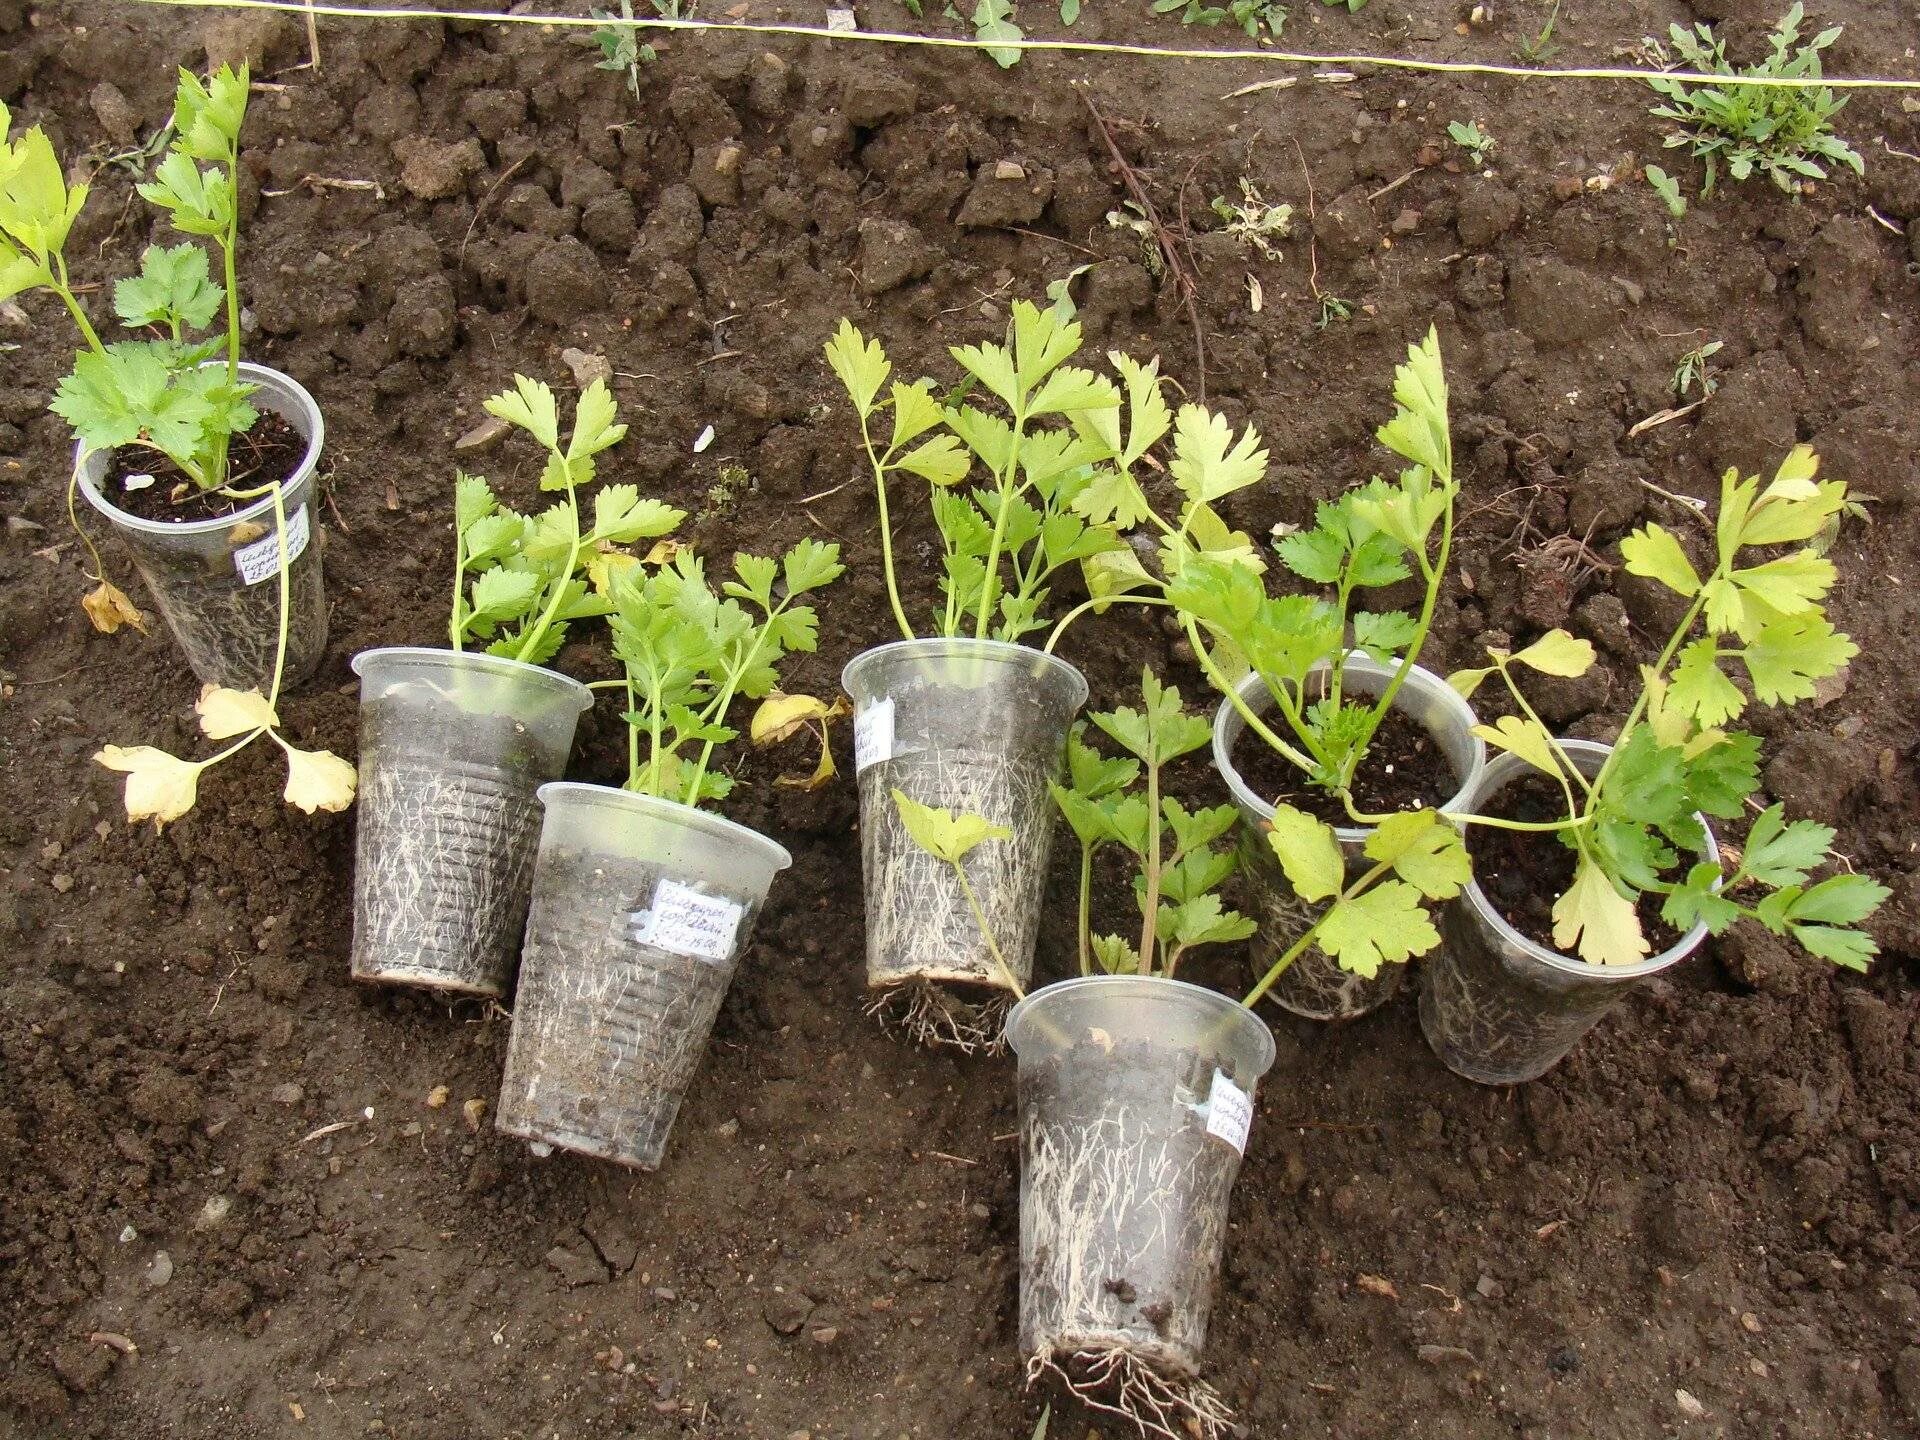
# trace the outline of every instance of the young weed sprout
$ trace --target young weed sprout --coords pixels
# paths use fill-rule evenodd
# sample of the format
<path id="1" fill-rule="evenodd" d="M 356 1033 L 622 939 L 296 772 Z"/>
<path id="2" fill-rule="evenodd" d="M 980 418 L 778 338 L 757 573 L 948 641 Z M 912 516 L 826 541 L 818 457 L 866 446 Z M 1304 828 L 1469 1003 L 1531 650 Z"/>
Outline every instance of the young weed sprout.
<path id="1" fill-rule="evenodd" d="M 1848 502 L 1844 483 L 1816 480 L 1818 458 L 1804 445 L 1793 450 L 1768 483 L 1730 469 L 1723 477 L 1709 564 L 1698 569 L 1674 533 L 1649 523 L 1622 543 L 1627 572 L 1653 580 L 1686 602 L 1686 611 L 1650 667 L 1612 747 L 1578 746 L 1554 738 L 1530 707 L 1513 671 L 1517 662 L 1558 674 L 1579 674 L 1593 658 L 1588 644 L 1556 631 L 1517 655 L 1491 651 L 1489 665 L 1450 677 L 1463 694 L 1498 674 L 1519 711 L 1477 732 L 1511 758 L 1489 768 L 1478 807 L 1531 770 L 1550 779 L 1545 819 L 1529 828 L 1550 831 L 1561 855 L 1531 849 L 1499 875 L 1483 858 L 1468 913 L 1490 915 L 1483 892 L 1501 883 L 1509 898 L 1557 873 L 1566 876 L 1552 906 L 1498 951 L 1487 942 L 1450 945 L 1422 1003 L 1423 1024 L 1444 1058 L 1509 1079 L 1530 1078 L 1561 1058 L 1619 991 L 1607 978 L 1652 973 L 1745 918 L 1844 968 L 1864 970 L 1877 947 L 1858 927 L 1889 893 L 1879 882 L 1847 870 L 1812 879 L 1833 864 L 1833 829 L 1813 820 L 1788 820 L 1779 802 L 1758 811 L 1728 866 L 1720 864 L 1707 821 L 1740 821 L 1759 787 L 1760 738 L 1729 727 L 1751 704 L 1785 705 L 1807 700 L 1858 651 L 1826 618 L 1822 603 L 1836 576 L 1817 542 Z M 1553 994 L 1520 1001 L 1482 956 L 1532 952 L 1567 974 Z"/>

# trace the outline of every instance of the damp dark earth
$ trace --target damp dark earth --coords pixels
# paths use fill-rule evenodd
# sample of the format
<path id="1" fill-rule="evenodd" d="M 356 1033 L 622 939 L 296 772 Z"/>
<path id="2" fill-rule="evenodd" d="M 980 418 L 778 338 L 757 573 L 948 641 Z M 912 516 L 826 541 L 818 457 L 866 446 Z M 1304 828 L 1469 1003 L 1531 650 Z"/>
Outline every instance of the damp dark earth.
<path id="1" fill-rule="evenodd" d="M 1920 780 L 1920 92 L 1860 91 L 1834 121 L 1866 163 L 1791 197 L 1761 178 L 1699 196 L 1699 164 L 1665 149 L 1645 85 L 1035 52 L 1005 71 L 983 56 L 751 33 L 668 34 L 630 77 L 554 26 L 320 19 L 318 69 L 297 16 L 0 0 L 0 100 L 97 174 L 68 250 L 92 305 L 166 229 L 132 191 L 182 66 L 250 59 L 257 85 L 242 147 L 247 356 L 299 379 L 327 416 L 311 518 L 331 606 L 321 668 L 279 707 L 292 743 L 355 754 L 361 649 L 444 643 L 456 466 L 536 504 L 537 462 L 514 444 L 457 446 L 517 371 L 571 394 L 602 370 L 633 430 L 601 472 L 689 512 L 681 537 L 712 558 L 837 538 L 850 574 L 821 599 L 820 649 L 789 664 L 788 688 L 831 696 L 850 657 L 894 636 L 857 430 L 820 348 L 848 315 L 909 375 L 953 373 L 944 347 L 999 338 L 1012 305 L 1070 276 L 1089 348 L 1143 355 L 1271 449 L 1269 480 L 1224 502 L 1231 524 L 1260 538 L 1381 469 L 1391 369 L 1431 324 L 1447 347 L 1462 529 L 1424 663 L 1444 670 L 1561 625 L 1596 644 L 1602 664 L 1532 688 L 1545 721 L 1568 734 L 1609 737 L 1677 614 L 1675 597 L 1621 569 L 1621 537 L 1648 520 L 1682 532 L 1725 466 L 1758 474 L 1805 440 L 1864 503 L 1840 530 L 1831 613 L 1861 653 L 1811 704 L 1749 715 L 1768 743 L 1764 798 L 1835 827 L 1847 864 L 1888 884 L 1871 974 L 1846 975 L 1742 928 L 1637 991 L 1544 1079 L 1503 1089 L 1457 1079 L 1427 1049 L 1409 985 L 1373 1015 L 1335 1027 L 1268 1010 L 1279 1056 L 1260 1088 L 1208 1333 L 1205 1370 L 1246 1436 L 1841 1439 L 1920 1435 Z M 349 976 L 355 814 L 290 813 L 267 745 L 207 774 L 195 811 L 160 834 L 124 823 L 119 779 L 89 761 L 103 743 L 192 748 L 197 685 L 166 633 L 96 635 L 77 603 L 92 583 L 65 516 L 71 437 L 46 407 L 74 344 L 59 303 L 35 294 L 0 311 L 0 1437 L 727 1437 L 731 1440 L 1028 1440 L 1051 1398 L 1050 1440 L 1121 1440 L 1132 1428 L 1025 1381 L 1018 1340 L 1019 1140 L 1012 1061 L 908 1046 L 867 1015 L 853 737 L 834 727 L 840 778 L 813 792 L 770 783 L 813 766 L 806 739 L 744 756 L 723 812 L 791 850 L 737 970 L 657 1174 L 529 1146 L 493 1128 L 510 1020 L 501 1003 L 358 985 Z M 1541 33 L 1547 6 L 1374 0 L 1356 13 L 1299 0 L 1283 33 L 1290 48 L 1504 62 Z M 1572 0 L 1554 13 L 1554 65 L 1641 65 L 1641 37 L 1703 20 L 1754 59 L 1779 11 L 1751 0 Z M 1200 704 L 1210 691 L 1177 634 L 1133 612 L 1080 625 L 1063 645 L 1104 709 L 1135 697 L 1143 662 Z M 1920 20 L 1909 5 L 1821 0 L 1830 74 L 1920 74 Z M 1252 44 L 1238 32 L 1101 0 L 1065 31 L 1048 5 L 1021 8 L 1029 33 L 1202 48 Z M 1071 845 L 1057 844 L 1037 942 L 1036 979 L 1067 975 L 1076 949 Z M 1270 257 L 1242 244 L 1211 206 L 1247 183 L 1294 218 Z M 619 784 L 626 727 L 609 703 L 584 716 L 569 778 Z M 930 605 L 939 550 L 922 508 L 895 517 L 909 605 Z M 967 35 L 972 27 L 877 0 L 854 8 L 862 29 Z M 1184 243 L 1171 270 L 1128 223 L 1129 175 Z M 750 1 L 702 19 L 824 25 L 825 6 Z M 1237 944 L 1188 975 L 1238 995 L 1251 980 Z M 582 631 L 557 668 L 610 675 L 604 640 Z M 1680 177 L 1692 204 L 1678 219 L 1641 175 L 1650 161 Z M 1684 357 L 1713 343 L 1710 395 L 1674 383 Z M 1228 798 L 1198 761 L 1173 772 L 1192 804 Z M 1455 122 L 1496 141 L 1480 162 L 1448 135 Z M 120 550 L 106 558 L 149 611 Z"/>

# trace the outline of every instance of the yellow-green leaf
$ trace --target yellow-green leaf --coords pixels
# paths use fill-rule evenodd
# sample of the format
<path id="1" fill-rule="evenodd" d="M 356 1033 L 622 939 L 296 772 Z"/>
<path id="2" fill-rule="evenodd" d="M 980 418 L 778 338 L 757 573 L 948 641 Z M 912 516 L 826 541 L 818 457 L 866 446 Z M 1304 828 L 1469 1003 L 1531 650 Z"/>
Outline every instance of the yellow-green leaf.
<path id="1" fill-rule="evenodd" d="M 1632 533 L 1622 543 L 1622 554 L 1626 570 L 1632 574 L 1657 580 L 1684 597 L 1691 597 L 1699 591 L 1701 583 L 1698 574 L 1671 532 L 1658 525 L 1648 525 Z"/>
<path id="2" fill-rule="evenodd" d="M 1619 892 L 1603 872 L 1583 853 L 1578 863 L 1573 883 L 1553 906 L 1553 943 L 1560 950 L 1578 954 L 1581 959 L 1598 965 L 1628 965 L 1638 963 L 1650 952 L 1634 904 Z"/>
<path id="3" fill-rule="evenodd" d="M 874 400 L 891 372 L 891 366 L 879 342 L 868 340 L 849 320 L 843 319 L 834 337 L 823 349 L 830 366 L 849 394 L 859 414 L 864 418 L 872 412 Z"/>
<path id="4" fill-rule="evenodd" d="M 974 848 L 988 840 L 1010 840 L 1013 832 L 1005 826 L 993 824 L 977 814 L 963 813 L 957 816 L 949 809 L 926 806 L 894 787 L 890 793 L 897 810 L 912 839 L 922 849 L 937 858 L 957 865 Z"/>
<path id="5" fill-rule="evenodd" d="M 1546 730 L 1536 722 L 1517 716 L 1503 716 L 1493 725 L 1484 724 L 1476 725 L 1472 732 L 1491 745 L 1515 754 L 1531 765 L 1549 774 L 1561 774 L 1556 748 Z"/>
<path id="6" fill-rule="evenodd" d="M 1595 659 L 1595 650 L 1590 641 L 1574 636 L 1562 629 L 1553 629 L 1533 643 L 1513 654 L 1512 660 L 1545 674 L 1570 678 L 1582 676 L 1590 669 Z"/>
<path id="7" fill-rule="evenodd" d="M 1267 839 L 1289 882 L 1303 900 L 1317 901 L 1336 894 L 1344 883 L 1345 871 L 1344 859 L 1332 827 L 1295 807 L 1283 804 L 1276 807 Z"/>
<path id="8" fill-rule="evenodd" d="M 1364 844 L 1364 854 L 1377 862 L 1389 864 L 1395 874 L 1419 890 L 1428 899 L 1437 900 L 1454 898 L 1472 878 L 1470 861 L 1460 835 L 1433 810 L 1417 810 L 1395 814 L 1377 826 Z"/>

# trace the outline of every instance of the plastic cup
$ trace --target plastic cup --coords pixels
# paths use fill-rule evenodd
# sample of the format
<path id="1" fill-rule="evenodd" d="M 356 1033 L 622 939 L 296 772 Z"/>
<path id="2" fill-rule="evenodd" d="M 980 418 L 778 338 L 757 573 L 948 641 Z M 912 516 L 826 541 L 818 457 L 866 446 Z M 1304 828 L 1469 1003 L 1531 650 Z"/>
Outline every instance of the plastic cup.
<path id="1" fill-rule="evenodd" d="M 1246 728 L 1245 718 L 1229 699 L 1222 699 L 1214 721 L 1213 758 L 1241 813 L 1238 844 L 1246 907 L 1260 927 L 1249 945 L 1253 972 L 1261 978 L 1319 917 L 1325 904 L 1303 902 L 1293 888 L 1265 836 L 1275 807 L 1251 789 L 1233 764 L 1235 749 Z M 1373 1010 L 1395 995 L 1405 980 L 1406 966 L 1386 963 L 1372 979 L 1347 971 L 1315 947 L 1294 959 L 1267 993 L 1267 997 L 1294 1014 L 1317 1020 L 1347 1020 Z M 1396 694 L 1394 705 L 1430 735 L 1459 781 L 1459 789 L 1441 808 L 1458 810 L 1486 762 L 1485 744 L 1471 732 L 1477 720 L 1469 704 L 1439 677 L 1415 665 Z M 1378 698 L 1391 681 L 1394 670 L 1357 651 L 1345 661 L 1343 682 L 1347 693 Z M 1371 865 L 1361 852 L 1371 827 L 1334 827 L 1352 878 Z M 1251 672 L 1238 683 L 1238 694 L 1255 713 L 1264 715 L 1274 703 L 1260 675 Z M 1248 744 L 1265 744 L 1257 735 Z"/>
<path id="2" fill-rule="evenodd" d="M 355 979 L 498 997 L 506 993 L 520 947 L 540 829 L 538 787 L 564 773 L 579 716 L 592 704 L 588 687 L 547 669 L 485 654 L 417 648 L 363 650 L 351 663 L 362 681 L 352 974 Z"/>
<path id="3" fill-rule="evenodd" d="M 201 682 L 266 693 L 271 688 L 280 627 L 279 543 L 271 494 L 223 517 L 183 524 L 146 519 L 121 510 L 108 500 L 102 488 L 112 456 L 75 447 L 80 493 L 125 544 L 148 591 Z M 263 366 L 241 362 L 239 378 L 257 387 L 250 398 L 256 408 L 281 415 L 308 444 L 294 474 L 284 479 L 282 504 L 287 530 L 289 613 L 283 688 L 309 679 L 323 657 L 328 631 L 317 519 L 313 512 L 313 480 L 324 442 L 324 419 L 310 394 L 291 377 Z"/>
<path id="4" fill-rule="evenodd" d="M 504 1133 L 654 1171 L 661 1162 L 676 1115 L 774 877 L 792 862 L 785 848 L 745 827 L 674 802 L 601 786 L 558 782 L 541 787 L 539 797 L 546 807 L 522 968 L 496 1122 Z"/>
<path id="5" fill-rule="evenodd" d="M 854 701 L 866 919 L 868 986 L 879 990 L 924 981 L 1006 989 L 954 867 L 922 850 L 908 833 L 890 793 L 895 789 L 928 806 L 976 815 L 1012 830 L 1012 839 L 984 841 L 962 862 L 975 899 L 1013 977 L 1024 987 L 1031 971 L 1054 822 L 1048 783 L 1061 775 L 1066 735 L 1088 692 L 1085 680 L 1073 666 L 1029 647 L 994 641 L 925 639 L 890 644 L 862 653 L 846 667 L 842 683 Z"/>
<path id="6" fill-rule="evenodd" d="M 1257 1082 L 1272 1064 L 1276 1047 L 1266 1024 L 1225 996 L 1184 982 L 1131 975 L 1071 979 L 1039 990 L 1012 1010 L 1005 1031 L 1015 1053 L 1022 1143 L 1019 1332 L 1023 1355 L 1056 1365 L 1121 1350 L 1143 1362 L 1164 1381 L 1194 1376 L 1198 1369 L 1227 1230 L 1229 1194 L 1241 1163 Z"/>
<path id="7" fill-rule="evenodd" d="M 1670 948 L 1629 966 L 1599 966 L 1539 945 L 1511 927 L 1474 882 L 1441 913 L 1442 948 L 1425 965 L 1419 1001 L 1420 1025 L 1434 1053 L 1456 1074 L 1484 1084 L 1514 1084 L 1535 1079 L 1557 1064 L 1639 981 L 1667 969 L 1694 953 L 1708 936 L 1705 923 L 1697 925 Z M 1479 813 L 1509 784 L 1536 771 L 1515 755 L 1501 754 L 1490 763 L 1465 799 L 1466 807 Z M 1582 774 L 1590 778 L 1598 774 L 1612 747 L 1592 742 L 1568 740 L 1559 743 Z M 1718 863 L 1719 849 L 1709 827 L 1702 858 Z"/>

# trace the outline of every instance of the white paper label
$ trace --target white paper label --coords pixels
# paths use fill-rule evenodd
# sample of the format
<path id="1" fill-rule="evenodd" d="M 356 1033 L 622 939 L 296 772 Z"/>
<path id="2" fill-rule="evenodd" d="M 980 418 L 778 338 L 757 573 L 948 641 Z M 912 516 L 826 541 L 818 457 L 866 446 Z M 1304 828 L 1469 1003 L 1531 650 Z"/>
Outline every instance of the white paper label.
<path id="1" fill-rule="evenodd" d="M 1224 1072 L 1216 1069 L 1213 1078 L 1207 1112 L 1207 1132 L 1224 1140 L 1243 1156 L 1253 1114 L 1252 1098 Z"/>
<path id="2" fill-rule="evenodd" d="M 280 537 L 270 533 L 262 538 L 240 547 L 233 552 L 235 567 L 244 583 L 251 586 L 277 576 L 279 572 Z M 310 526 L 307 506 L 301 505 L 289 517 L 286 530 L 286 550 L 289 563 L 304 552 L 310 540 Z"/>
<path id="3" fill-rule="evenodd" d="M 871 704 L 857 713 L 854 726 L 855 736 L 856 776 L 871 765 L 892 759 L 894 754 L 894 702 L 889 696 Z"/>
<path id="4" fill-rule="evenodd" d="M 629 933 L 634 940 L 668 952 L 716 962 L 725 962 L 732 954 L 744 907 L 731 899 L 703 894 L 680 882 L 662 878 L 657 884 L 649 910 L 632 913 Z"/>

